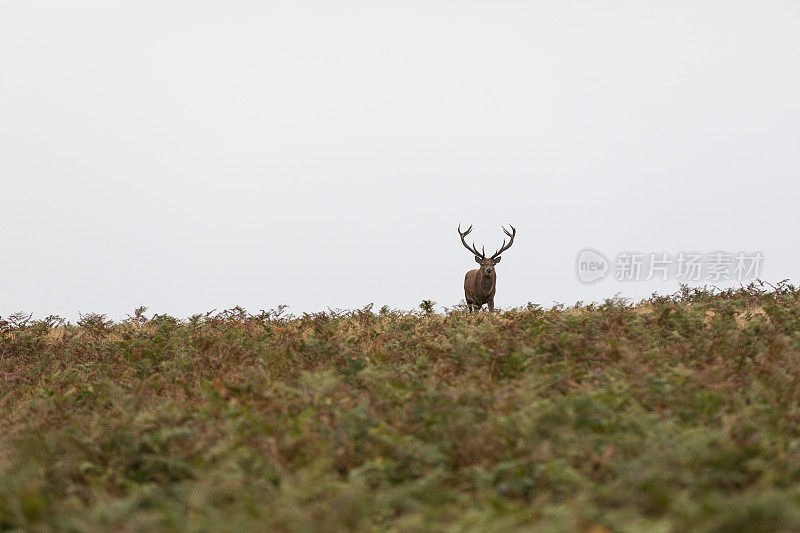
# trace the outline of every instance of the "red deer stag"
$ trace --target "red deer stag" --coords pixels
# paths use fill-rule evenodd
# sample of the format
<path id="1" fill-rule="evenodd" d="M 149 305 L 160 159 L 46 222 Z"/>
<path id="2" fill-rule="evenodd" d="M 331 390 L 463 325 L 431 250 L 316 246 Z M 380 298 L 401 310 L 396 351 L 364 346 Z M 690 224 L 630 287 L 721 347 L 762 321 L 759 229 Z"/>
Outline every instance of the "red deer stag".
<path id="1" fill-rule="evenodd" d="M 504 239 L 502 247 L 487 259 L 484 246 L 482 252 L 478 252 L 473 241 L 471 248 L 464 239 L 472 230 L 472 224 L 465 232 L 461 232 L 459 224 L 458 230 L 462 243 L 475 257 L 475 261 L 480 265 L 479 269 L 472 270 L 466 273 L 464 285 L 466 303 L 470 312 L 477 311 L 486 303 L 490 312 L 494 311 L 494 299 L 496 287 L 496 275 L 494 267 L 501 259 L 500 254 L 512 246 L 517 229 L 509 224 L 511 228 L 511 233 L 502 226 L 503 231 L 510 239 L 507 245 Z"/>

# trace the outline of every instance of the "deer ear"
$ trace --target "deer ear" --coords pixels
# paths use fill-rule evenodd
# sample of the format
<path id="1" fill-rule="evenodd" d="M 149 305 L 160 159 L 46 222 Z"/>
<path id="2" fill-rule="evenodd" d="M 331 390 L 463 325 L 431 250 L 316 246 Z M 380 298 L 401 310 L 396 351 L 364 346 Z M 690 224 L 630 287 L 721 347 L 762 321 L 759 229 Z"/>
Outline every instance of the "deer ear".
<path id="1" fill-rule="evenodd" d="M 493 262 L 495 263 L 493 264 L 496 264 L 500 262 L 501 258 L 501 256 L 497 256 L 499 257 L 494 258 Z"/>
<path id="2" fill-rule="evenodd" d="M 480 257 L 476 256 L 475 257 L 475 261 L 479 264 L 481 264 L 482 260 Z"/>

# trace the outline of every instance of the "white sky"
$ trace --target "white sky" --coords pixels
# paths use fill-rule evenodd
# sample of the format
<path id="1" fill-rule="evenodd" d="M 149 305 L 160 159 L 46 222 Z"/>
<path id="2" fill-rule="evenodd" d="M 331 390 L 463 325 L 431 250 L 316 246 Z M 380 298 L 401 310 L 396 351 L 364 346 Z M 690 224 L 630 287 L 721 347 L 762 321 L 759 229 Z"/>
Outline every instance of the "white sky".
<path id="1" fill-rule="evenodd" d="M 287 303 L 293 313 L 376 304 L 410 309 L 426 298 L 450 306 L 463 298 L 463 275 L 476 264 L 457 239 L 456 224 L 475 224 L 475 241 L 493 250 L 502 242 L 501 223 L 514 223 L 518 240 L 498 267 L 498 307 L 550 303 L 675 291 L 678 281 L 580 284 L 575 275 L 575 255 L 587 245 L 605 252 L 760 251 L 765 255 L 763 279 L 799 278 L 800 250 L 794 237 L 800 225 L 800 2 L 410 2 L 84 1 L 0 0 L 0 316 L 19 310 L 75 318 L 78 312 L 101 312 L 118 319 L 139 305 L 178 316 L 241 305 L 253 312 Z"/>

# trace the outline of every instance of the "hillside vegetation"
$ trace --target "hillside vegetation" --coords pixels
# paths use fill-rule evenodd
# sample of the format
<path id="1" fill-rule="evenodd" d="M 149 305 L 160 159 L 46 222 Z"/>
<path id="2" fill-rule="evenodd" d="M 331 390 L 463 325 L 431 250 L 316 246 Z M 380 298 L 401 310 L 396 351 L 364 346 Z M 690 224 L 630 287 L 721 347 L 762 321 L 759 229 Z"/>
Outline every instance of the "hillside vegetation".
<path id="1" fill-rule="evenodd" d="M 0 530 L 385 531 L 507 531 L 517 529 L 608 531 L 767 531 L 800 529 L 800 289 L 783 284 L 767 291 L 760 285 L 722 293 L 684 287 L 680 293 L 634 304 L 616 298 L 599 305 L 539 307 L 470 315 L 460 310 L 434 314 L 428 301 L 419 312 L 357 310 L 290 317 L 275 310 L 254 315 L 238 309 L 179 320 L 161 314 L 146 319 L 143 308 L 121 323 L 112 324 L 101 315 L 85 315 L 77 325 L 52 317 L 40 321 L 18 314 L 0 321 Z"/>

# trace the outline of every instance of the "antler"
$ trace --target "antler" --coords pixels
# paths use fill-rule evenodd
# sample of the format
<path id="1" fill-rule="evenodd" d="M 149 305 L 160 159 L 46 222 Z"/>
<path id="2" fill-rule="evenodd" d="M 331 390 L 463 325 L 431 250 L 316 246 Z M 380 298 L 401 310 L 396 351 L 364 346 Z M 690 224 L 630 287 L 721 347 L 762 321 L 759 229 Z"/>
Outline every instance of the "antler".
<path id="1" fill-rule="evenodd" d="M 463 245 L 472 253 L 476 256 L 482 258 L 480 259 L 485 259 L 485 247 L 481 249 L 483 249 L 483 253 L 478 252 L 473 241 L 472 248 L 466 243 L 465 238 L 472 230 L 473 226 L 471 225 L 466 231 L 462 233 L 460 229 L 460 223 L 458 229 L 461 239 Z"/>
<path id="2" fill-rule="evenodd" d="M 514 241 L 514 238 L 516 233 L 516 229 L 510 224 L 508 225 L 512 228 L 512 233 L 505 229 L 505 227 L 501 226 L 505 234 L 511 238 L 507 245 L 504 239 L 503 244 L 499 250 L 492 255 L 492 259 L 494 259 L 498 256 L 503 252 L 511 247 Z"/>

